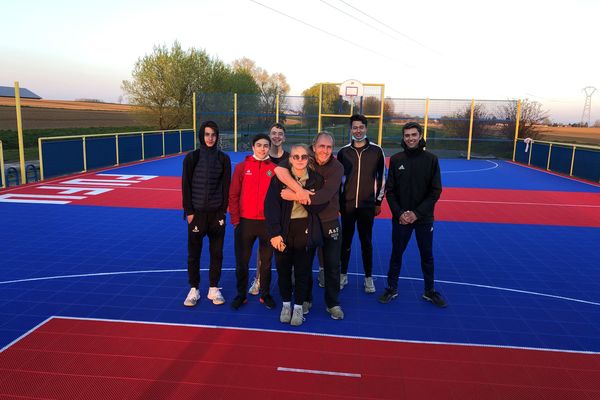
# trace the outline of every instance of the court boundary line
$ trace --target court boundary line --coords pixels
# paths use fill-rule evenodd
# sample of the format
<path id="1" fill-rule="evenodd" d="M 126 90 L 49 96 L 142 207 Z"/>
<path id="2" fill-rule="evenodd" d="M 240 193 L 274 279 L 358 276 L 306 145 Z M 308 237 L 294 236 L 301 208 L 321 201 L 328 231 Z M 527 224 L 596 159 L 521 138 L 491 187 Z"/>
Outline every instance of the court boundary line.
<path id="1" fill-rule="evenodd" d="M 102 272 L 98 273 L 81 274 L 63 275 L 21 279 L 6 281 L 0 281 L 0 285 L 6 285 L 10 284 L 60 279 L 80 278 L 85 277 L 110 276 L 149 273 L 163 273 L 186 272 L 188 269 L 162 269 L 160 270 L 147 270 L 125 271 Z M 597 306 L 600 306 L 600 303 L 591 301 L 562 296 L 524 290 L 472 283 L 443 280 L 436 279 L 436 282 L 454 285 L 475 287 L 503 291 L 539 296 Z M 402 280 L 411 280 L 422 281 L 424 278 L 408 277 L 398 277 Z M 364 274 L 348 272 L 348 275 L 363 276 Z M 235 268 L 222 268 L 222 271 L 235 271 Z M 373 276 L 379 278 L 387 278 L 387 276 L 374 274 Z M 202 271 L 208 271 L 207 267 L 199 270 Z M 319 270 L 312 270 L 313 273 Z"/>
<path id="2" fill-rule="evenodd" d="M 50 316 L 27 331 L 21 335 L 16 338 L 12 341 L 0 349 L 0 354 L 1 354 L 6 350 L 12 346 L 32 333 L 40 327 L 44 325 L 52 319 L 54 318 L 54 316 Z"/>
<path id="3" fill-rule="evenodd" d="M 552 171 L 547 170 L 534 166 L 519 163 L 519 162 L 509 160 L 505 160 L 507 163 L 521 167 L 548 174 L 569 180 L 577 182 L 582 183 L 595 187 L 600 188 L 600 183 L 596 183 L 580 178 L 568 176 Z"/>
<path id="4" fill-rule="evenodd" d="M 159 325 L 178 327 L 200 328 L 207 329 L 218 329 L 233 330 L 253 332 L 259 332 L 278 333 L 298 335 L 362 340 L 369 341 L 375 341 L 416 344 L 433 345 L 442 345 L 466 347 L 477 347 L 507 349 L 554 352 L 558 353 L 579 354 L 600 355 L 600 352 L 559 349 L 503 345 L 496 345 L 473 343 L 430 341 L 424 341 L 400 339 L 355 336 L 313 332 L 292 331 L 273 329 L 265 329 L 216 325 L 192 324 L 164 322 L 140 321 L 98 318 L 84 317 L 74 317 L 58 315 L 53 315 L 49 319 L 57 319 L 83 321 L 125 323 L 149 325 Z"/>

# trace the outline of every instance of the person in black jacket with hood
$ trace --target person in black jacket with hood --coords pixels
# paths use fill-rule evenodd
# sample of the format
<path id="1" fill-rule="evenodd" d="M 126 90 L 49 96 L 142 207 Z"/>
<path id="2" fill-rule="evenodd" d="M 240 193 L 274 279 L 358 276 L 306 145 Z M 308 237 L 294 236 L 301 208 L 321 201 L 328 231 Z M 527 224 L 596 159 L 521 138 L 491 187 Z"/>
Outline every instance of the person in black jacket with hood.
<path id="1" fill-rule="evenodd" d="M 392 214 L 392 249 L 387 280 L 388 286 L 378 300 L 382 303 L 388 303 L 398 296 L 398 282 L 403 254 L 414 230 L 421 258 L 421 267 L 424 278 L 424 291 L 422 298 L 439 307 L 446 307 L 447 303 L 438 291 L 434 291 L 434 262 L 432 249 L 433 235 L 434 207 L 442 192 L 441 176 L 438 158 L 433 154 L 425 150 L 425 143 L 422 133 L 422 128 L 417 122 L 409 122 L 403 126 L 403 139 L 402 146 L 405 151 L 394 154 L 390 159 L 388 177 L 386 183 L 386 195 Z"/>
<path id="2" fill-rule="evenodd" d="M 225 302 L 218 286 L 222 268 L 226 213 L 228 206 L 228 197 L 231 178 L 231 162 L 229 157 L 218 148 L 219 129 L 215 121 L 207 121 L 201 124 L 198 132 L 199 148 L 187 154 L 183 163 L 182 186 L 182 195 L 184 214 L 188 224 L 188 278 L 191 288 L 184 302 L 184 306 L 195 306 L 200 297 L 199 291 L 200 275 L 200 259 L 203 237 L 208 235 L 209 241 L 210 260 L 209 273 L 209 291 L 207 296 L 214 304 L 219 305 Z"/>

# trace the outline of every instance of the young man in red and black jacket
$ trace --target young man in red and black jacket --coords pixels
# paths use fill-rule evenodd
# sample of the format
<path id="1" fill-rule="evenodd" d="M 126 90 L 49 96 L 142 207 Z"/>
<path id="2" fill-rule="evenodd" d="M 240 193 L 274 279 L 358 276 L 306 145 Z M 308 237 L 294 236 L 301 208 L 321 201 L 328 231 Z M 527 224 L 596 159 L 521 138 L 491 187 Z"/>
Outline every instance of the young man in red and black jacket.
<path id="1" fill-rule="evenodd" d="M 182 185 L 182 195 L 184 214 L 188 224 L 188 280 L 191 288 L 184 302 L 184 306 L 195 306 L 200 297 L 199 291 L 200 275 L 200 258 L 203 238 L 208 235 L 210 254 L 209 279 L 209 291 L 207 296 L 214 304 L 219 305 L 225 302 L 218 286 L 222 268 L 226 213 L 228 205 L 228 197 L 231 178 L 231 162 L 229 157 L 218 148 L 219 129 L 216 123 L 212 121 L 207 121 L 201 124 L 198 132 L 199 148 L 187 154 L 183 162 Z"/>
<path id="2" fill-rule="evenodd" d="M 341 268 L 340 284 L 342 289 L 348 282 L 347 275 L 354 232 L 357 226 L 361 245 L 363 267 L 365 275 L 364 284 L 365 293 L 372 293 L 376 291 L 372 276 L 373 258 L 372 234 L 375 215 L 379 215 L 384 195 L 385 179 L 385 156 L 381 147 L 369 141 L 367 134 L 368 119 L 363 115 L 356 114 L 350 117 L 350 132 L 352 136 L 351 142 L 339 150 L 337 154 L 337 159 L 344 167 L 344 176 L 340 194 L 340 206 L 342 233 Z"/>
<path id="3" fill-rule="evenodd" d="M 254 243 L 258 238 L 259 242 L 260 272 L 260 301 L 269 309 L 275 308 L 275 302 L 270 294 L 271 274 L 271 262 L 273 250 L 270 244 L 265 220 L 264 209 L 265 197 L 276 166 L 269 158 L 269 152 L 271 141 L 267 134 L 257 134 L 252 140 L 252 148 L 253 154 L 246 157 L 244 161 L 237 164 L 234 170 L 229 196 L 229 209 L 231 221 L 235 228 L 236 278 L 237 282 L 237 295 L 230 306 L 236 310 L 247 302 L 246 295 L 246 290 L 248 283 L 249 261 Z"/>

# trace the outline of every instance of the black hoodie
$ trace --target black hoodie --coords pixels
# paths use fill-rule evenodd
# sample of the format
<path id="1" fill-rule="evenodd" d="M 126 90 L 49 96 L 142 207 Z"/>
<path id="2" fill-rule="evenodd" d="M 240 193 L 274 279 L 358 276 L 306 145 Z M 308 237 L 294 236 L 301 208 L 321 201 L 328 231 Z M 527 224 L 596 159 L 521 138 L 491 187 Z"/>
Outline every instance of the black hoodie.
<path id="1" fill-rule="evenodd" d="M 430 223 L 434 221 L 434 207 L 442 192 L 441 174 L 437 156 L 425 150 L 425 141 L 421 139 L 416 149 L 410 149 L 402 142 L 405 151 L 394 154 L 390 159 L 388 177 L 386 183 L 386 195 L 394 220 L 398 220 L 404 211 L 413 211 L 418 218 L 414 223 Z"/>
<path id="2" fill-rule="evenodd" d="M 231 162 L 229 156 L 218 148 L 218 129 L 216 130 L 217 142 L 213 147 L 207 147 L 204 141 L 204 123 L 199 130 L 199 148 L 187 154 L 183 161 L 182 190 L 183 209 L 185 215 L 192 215 L 198 212 L 214 212 L 225 214 L 228 206 L 228 197 L 231 178 Z"/>

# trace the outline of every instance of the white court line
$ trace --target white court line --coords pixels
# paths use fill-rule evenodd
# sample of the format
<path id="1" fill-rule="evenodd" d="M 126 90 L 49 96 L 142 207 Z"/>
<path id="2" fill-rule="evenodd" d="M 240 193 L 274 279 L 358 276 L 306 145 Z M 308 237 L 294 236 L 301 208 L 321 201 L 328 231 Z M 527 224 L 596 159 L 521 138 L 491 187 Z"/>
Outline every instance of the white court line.
<path id="1" fill-rule="evenodd" d="M 494 165 L 491 167 L 479 169 L 465 170 L 443 171 L 445 170 L 440 171 L 442 174 L 449 173 L 458 173 L 477 172 L 486 171 L 495 169 L 499 167 L 499 164 L 495 162 L 488 160 L 482 160 L 492 164 Z"/>
<path id="2" fill-rule="evenodd" d="M 53 316 L 48 319 L 59 319 L 85 321 L 127 323 L 136 324 L 199 328 L 259 332 L 279 333 L 295 335 L 325 337 L 351 339 L 370 341 L 417 344 L 458 346 L 465 347 L 499 348 L 506 349 L 526 350 L 575 354 L 583 354 L 600 355 L 600 352 L 570 350 L 558 349 L 517 346 L 484 344 L 470 343 L 408 340 L 371 337 L 365 337 L 345 335 L 295 331 L 238 327 L 216 325 L 190 324 L 181 323 L 159 322 L 124 320 L 81 317 Z"/>
<path id="3" fill-rule="evenodd" d="M 309 373 L 309 374 L 326 375 L 340 376 L 349 377 L 360 378 L 363 376 L 360 374 L 350 373 L 330 371 L 313 370 L 282 367 L 278 367 L 276 371 L 286 372 Z"/>
<path id="4" fill-rule="evenodd" d="M 53 318 L 55 317 L 51 316 L 35 326 L 23 334 L 18 337 L 8 344 L 1 349 L 0 348 L 0 353 L 4 352 L 7 349 L 33 332 L 34 331 L 45 324 Z"/>
<path id="5" fill-rule="evenodd" d="M 188 269 L 168 269 L 166 270 L 149 270 L 127 271 L 120 271 L 99 273 L 81 274 L 42 277 L 21 279 L 5 281 L 0 281 L 0 285 L 27 282 L 85 277 L 107 276 L 146 273 L 160 273 L 183 272 Z M 520 293 L 545 297 L 575 302 L 597 306 L 600 306 L 600 302 L 595 302 L 579 299 L 543 293 L 523 290 L 486 285 L 463 282 L 441 280 L 437 279 L 436 282 L 457 285 L 468 286 L 496 290 Z M 409 280 L 415 280 L 422 281 L 422 278 L 406 277 L 401 277 L 398 279 Z M 235 271 L 235 268 L 222 268 L 222 271 Z M 374 277 L 383 278 L 388 278 L 384 275 L 373 275 Z M 362 274 L 349 272 L 350 275 L 362 276 Z M 201 269 L 201 271 L 208 271 L 208 269 Z M 316 269 L 312 272 L 318 272 Z"/>
<path id="6" fill-rule="evenodd" d="M 470 203 L 475 203 L 498 204 L 521 205 L 549 206 L 577 207 L 600 208 L 600 205 L 578 204 L 549 203 L 525 202 L 496 201 L 474 200 L 460 200 L 442 199 L 441 202 L 447 202 Z"/>

